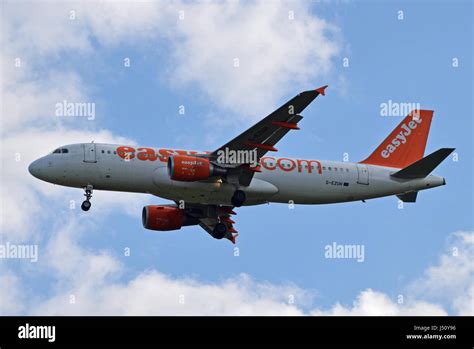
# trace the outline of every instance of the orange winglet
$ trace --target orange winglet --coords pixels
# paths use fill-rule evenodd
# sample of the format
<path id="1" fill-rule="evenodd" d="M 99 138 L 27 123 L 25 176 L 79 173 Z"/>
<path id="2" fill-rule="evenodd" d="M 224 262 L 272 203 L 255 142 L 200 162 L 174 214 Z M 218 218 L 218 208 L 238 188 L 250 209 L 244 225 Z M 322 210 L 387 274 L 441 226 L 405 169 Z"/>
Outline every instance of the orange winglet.
<path id="1" fill-rule="evenodd" d="M 272 146 L 268 144 L 255 143 L 251 142 L 245 142 L 245 144 L 249 146 L 258 148 L 263 149 L 269 151 L 278 151 L 277 149 Z"/>
<path id="2" fill-rule="evenodd" d="M 273 125 L 289 129 L 299 130 L 300 129 L 297 125 L 296 123 L 291 123 L 279 121 L 273 121 L 272 123 Z"/>
<path id="3" fill-rule="evenodd" d="M 329 85 L 325 85 L 319 88 L 315 89 L 315 91 L 324 96 L 325 96 L 325 90 L 328 86 Z"/>

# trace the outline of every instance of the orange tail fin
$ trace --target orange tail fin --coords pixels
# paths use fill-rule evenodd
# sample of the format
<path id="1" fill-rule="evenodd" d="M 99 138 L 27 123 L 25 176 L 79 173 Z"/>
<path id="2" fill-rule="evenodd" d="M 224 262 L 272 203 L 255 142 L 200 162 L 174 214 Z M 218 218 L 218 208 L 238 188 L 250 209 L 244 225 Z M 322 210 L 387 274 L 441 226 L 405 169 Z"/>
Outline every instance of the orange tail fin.
<path id="1" fill-rule="evenodd" d="M 377 148 L 369 157 L 360 163 L 399 168 L 404 168 L 417 161 L 423 158 L 432 118 L 434 112 L 430 110 L 413 110 L 392 132 Z"/>

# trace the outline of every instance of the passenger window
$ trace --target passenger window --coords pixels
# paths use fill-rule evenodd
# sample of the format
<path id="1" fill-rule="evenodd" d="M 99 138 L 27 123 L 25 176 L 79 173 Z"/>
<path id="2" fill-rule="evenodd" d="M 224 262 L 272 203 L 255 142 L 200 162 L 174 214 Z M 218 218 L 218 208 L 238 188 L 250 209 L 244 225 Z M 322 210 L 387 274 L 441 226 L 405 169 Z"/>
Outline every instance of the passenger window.
<path id="1" fill-rule="evenodd" d="M 349 172 L 349 170 L 350 169 L 346 168 L 346 172 Z"/>
<path id="2" fill-rule="evenodd" d="M 331 171 L 333 169 L 330 167 L 328 167 L 328 170 Z"/>
<path id="3" fill-rule="evenodd" d="M 107 153 L 110 154 L 111 154 L 110 150 L 108 150 Z"/>
<path id="4" fill-rule="evenodd" d="M 112 153 L 116 155 L 116 151 L 115 151 Z"/>
<path id="5" fill-rule="evenodd" d="M 102 150 L 101 153 L 104 154 L 105 152 L 106 151 Z"/>
<path id="6" fill-rule="evenodd" d="M 327 167 L 323 166 L 323 170 L 326 170 L 326 168 Z"/>

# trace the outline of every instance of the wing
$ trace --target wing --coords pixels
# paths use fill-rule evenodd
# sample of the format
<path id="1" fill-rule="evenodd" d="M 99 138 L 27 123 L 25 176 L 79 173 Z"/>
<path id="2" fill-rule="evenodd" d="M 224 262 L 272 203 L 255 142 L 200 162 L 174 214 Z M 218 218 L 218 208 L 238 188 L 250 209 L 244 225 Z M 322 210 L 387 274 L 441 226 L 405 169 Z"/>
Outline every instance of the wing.
<path id="1" fill-rule="evenodd" d="M 236 215 L 231 206 L 210 205 L 194 204 L 186 204 L 185 212 L 189 216 L 196 218 L 202 228 L 212 236 L 214 237 L 214 230 L 217 224 L 222 222 L 226 227 L 226 231 L 223 237 L 226 238 L 235 244 L 238 233 L 234 228 L 234 222 L 231 218 L 232 215 Z"/>
<path id="2" fill-rule="evenodd" d="M 299 130 L 297 124 L 303 117 L 299 114 L 320 94 L 324 95 L 327 85 L 314 90 L 305 91 L 299 94 L 286 103 L 259 122 L 244 132 L 210 154 L 209 157 L 215 161 L 218 157 L 220 151 L 230 150 L 234 151 L 245 150 L 256 150 L 258 162 L 268 151 L 278 151 L 274 146 L 291 130 Z M 254 173 L 258 169 L 252 169 L 247 166 L 241 166 L 233 171 L 238 178 L 241 185 L 249 185 Z"/>

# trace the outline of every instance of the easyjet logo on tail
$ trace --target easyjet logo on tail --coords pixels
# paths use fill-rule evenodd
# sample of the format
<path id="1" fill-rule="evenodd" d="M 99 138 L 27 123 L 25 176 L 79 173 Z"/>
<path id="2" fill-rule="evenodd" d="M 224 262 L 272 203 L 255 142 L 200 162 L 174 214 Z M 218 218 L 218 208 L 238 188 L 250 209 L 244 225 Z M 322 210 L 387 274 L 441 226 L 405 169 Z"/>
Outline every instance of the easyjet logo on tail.
<path id="1" fill-rule="evenodd" d="M 414 110 L 404 118 L 375 150 L 371 155 L 360 163 L 398 168 L 403 168 L 422 158 L 424 154 L 433 114 L 433 110 Z"/>
<path id="2" fill-rule="evenodd" d="M 408 138 L 412 134 L 412 130 L 414 130 L 422 121 L 421 117 L 418 115 L 412 117 L 412 120 L 406 123 L 403 123 L 400 128 L 402 129 L 396 136 L 396 137 L 392 139 L 391 143 L 388 144 L 385 149 L 382 150 L 380 154 L 383 158 L 389 158 L 392 153 L 396 151 L 399 146 L 406 143 Z"/>

